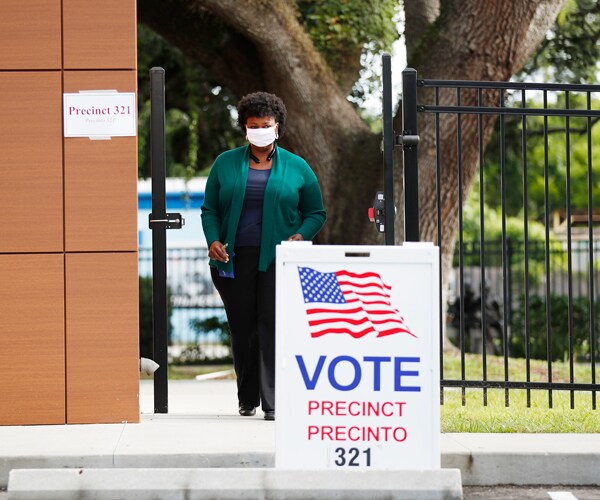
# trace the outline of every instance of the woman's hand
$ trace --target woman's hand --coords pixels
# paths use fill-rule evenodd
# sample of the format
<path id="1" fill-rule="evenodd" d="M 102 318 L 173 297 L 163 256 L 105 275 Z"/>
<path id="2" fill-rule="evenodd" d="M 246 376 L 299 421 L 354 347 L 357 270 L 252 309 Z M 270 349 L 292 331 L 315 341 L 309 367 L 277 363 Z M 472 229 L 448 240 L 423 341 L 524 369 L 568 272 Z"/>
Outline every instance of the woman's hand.
<path id="1" fill-rule="evenodd" d="M 220 241 L 214 241 L 210 246 L 208 256 L 210 259 L 219 261 L 227 263 L 229 260 L 229 256 L 226 250 L 227 244 L 223 245 Z"/>
<path id="2" fill-rule="evenodd" d="M 304 240 L 303 236 L 299 233 L 296 233 L 294 234 L 288 238 L 288 241 L 304 241 Z"/>

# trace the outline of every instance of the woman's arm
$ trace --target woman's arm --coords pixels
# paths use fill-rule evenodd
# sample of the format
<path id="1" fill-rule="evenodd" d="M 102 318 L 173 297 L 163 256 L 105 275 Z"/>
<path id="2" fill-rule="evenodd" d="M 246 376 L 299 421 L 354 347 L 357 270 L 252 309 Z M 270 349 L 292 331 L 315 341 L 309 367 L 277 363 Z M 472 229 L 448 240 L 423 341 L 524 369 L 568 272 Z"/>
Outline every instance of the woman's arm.
<path id="1" fill-rule="evenodd" d="M 218 167 L 216 162 L 212 168 L 207 180 L 204 196 L 204 200 L 201 209 L 201 217 L 204 234 L 207 242 L 207 246 L 210 248 L 213 242 L 220 240 L 220 234 L 221 216 L 219 208 L 219 192 L 220 188 L 218 176 Z"/>

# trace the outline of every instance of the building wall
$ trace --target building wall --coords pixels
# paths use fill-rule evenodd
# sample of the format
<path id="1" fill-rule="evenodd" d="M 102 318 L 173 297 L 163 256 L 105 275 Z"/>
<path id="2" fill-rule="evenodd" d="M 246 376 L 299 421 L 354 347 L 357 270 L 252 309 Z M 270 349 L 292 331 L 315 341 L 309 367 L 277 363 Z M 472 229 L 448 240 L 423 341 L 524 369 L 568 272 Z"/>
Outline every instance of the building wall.
<path id="1" fill-rule="evenodd" d="M 125 92 L 136 92 L 136 0 L 2 0 L 0 29 L 0 195 L 3 211 L 0 221 L 0 425 L 82 423 L 139 421 L 137 230 L 137 141 L 135 137 L 117 137 L 99 142 L 84 138 L 63 138 L 62 95 L 66 92 L 113 89 Z"/>

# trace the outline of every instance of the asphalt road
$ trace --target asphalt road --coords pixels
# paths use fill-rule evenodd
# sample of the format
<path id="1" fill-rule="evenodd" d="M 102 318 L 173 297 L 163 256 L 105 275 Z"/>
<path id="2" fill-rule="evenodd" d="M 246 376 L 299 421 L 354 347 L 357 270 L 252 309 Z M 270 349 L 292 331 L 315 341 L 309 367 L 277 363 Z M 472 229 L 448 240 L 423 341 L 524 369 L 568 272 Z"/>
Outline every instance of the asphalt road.
<path id="1" fill-rule="evenodd" d="M 600 487 L 539 486 L 537 487 L 517 487 L 505 486 L 483 487 L 468 487 L 463 487 L 463 499 L 466 500 L 520 500 L 524 499 L 547 500 L 600 500 Z"/>
<path id="2" fill-rule="evenodd" d="M 497 486 L 493 487 L 463 487 L 463 500 L 526 500 L 530 499 L 541 500 L 600 500 L 600 487 L 567 487 L 563 486 L 549 487 L 524 487 Z M 0 500 L 8 500 L 8 494 L 4 491 L 0 489 Z"/>

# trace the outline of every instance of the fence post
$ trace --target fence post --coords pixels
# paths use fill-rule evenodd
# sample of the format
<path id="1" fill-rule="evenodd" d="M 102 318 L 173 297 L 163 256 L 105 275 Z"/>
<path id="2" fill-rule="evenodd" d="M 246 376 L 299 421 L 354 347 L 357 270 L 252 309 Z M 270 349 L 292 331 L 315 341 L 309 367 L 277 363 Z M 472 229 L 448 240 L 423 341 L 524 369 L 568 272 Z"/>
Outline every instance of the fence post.
<path id="1" fill-rule="evenodd" d="M 419 216 L 419 192 L 418 169 L 418 143 L 404 141 L 403 145 L 404 173 L 405 227 L 405 241 L 420 241 Z M 402 136 L 418 136 L 417 119 L 417 71 L 412 68 L 406 68 L 402 73 L 402 89 L 403 125 Z"/>
<path id="2" fill-rule="evenodd" d="M 152 232 L 153 302 L 153 339 L 154 361 L 160 365 L 154 375 L 154 413 L 168 413 L 168 386 L 167 319 L 167 291 L 166 278 L 167 274 L 166 259 L 166 233 L 167 227 L 165 223 L 150 225 Z M 163 68 L 155 67 L 150 70 L 151 114 L 151 166 L 152 188 L 152 219 L 166 220 L 166 161 L 165 118 L 165 72 Z"/>
<path id="3" fill-rule="evenodd" d="M 383 107 L 383 155 L 384 177 L 384 198 L 385 220 L 385 245 L 395 245 L 395 229 L 394 224 L 395 214 L 394 191 L 394 163 L 393 159 L 395 140 L 393 127 L 392 106 L 391 62 L 391 56 L 387 54 L 382 55 Z"/>

